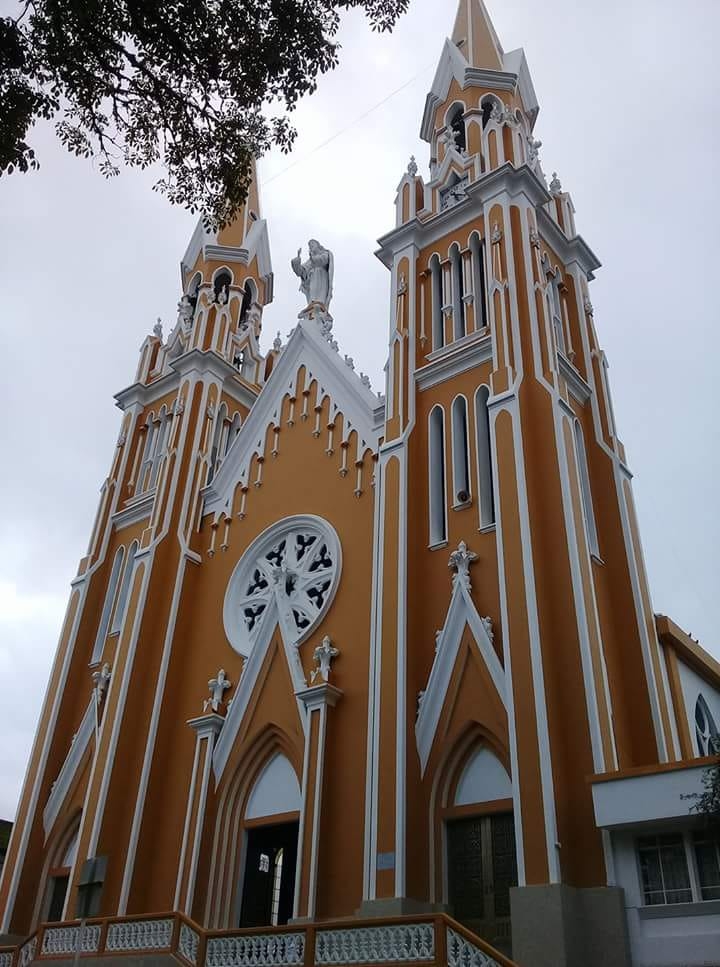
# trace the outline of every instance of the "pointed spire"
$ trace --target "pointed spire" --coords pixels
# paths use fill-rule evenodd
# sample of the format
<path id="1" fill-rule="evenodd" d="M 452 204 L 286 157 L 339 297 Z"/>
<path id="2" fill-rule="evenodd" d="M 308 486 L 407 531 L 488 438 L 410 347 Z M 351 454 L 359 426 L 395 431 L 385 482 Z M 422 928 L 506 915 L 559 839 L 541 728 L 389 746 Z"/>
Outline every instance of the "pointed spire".
<path id="1" fill-rule="evenodd" d="M 483 0 L 459 0 L 458 10 L 452 36 L 453 40 L 472 69 L 503 70 L 503 50 Z"/>
<path id="2" fill-rule="evenodd" d="M 254 157 L 251 164 L 251 178 L 246 201 L 229 224 L 219 231 L 218 238 L 218 245 L 241 247 L 254 221 L 261 217 L 259 193 L 256 162 Z"/>

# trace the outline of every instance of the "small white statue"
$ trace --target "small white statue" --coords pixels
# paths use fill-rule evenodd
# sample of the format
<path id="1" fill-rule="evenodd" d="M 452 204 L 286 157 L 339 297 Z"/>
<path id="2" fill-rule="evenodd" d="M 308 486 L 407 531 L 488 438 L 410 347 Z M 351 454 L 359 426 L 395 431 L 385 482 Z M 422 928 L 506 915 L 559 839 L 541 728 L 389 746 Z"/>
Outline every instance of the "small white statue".
<path id="1" fill-rule="evenodd" d="M 162 342 L 163 340 L 163 331 L 162 322 L 159 316 L 153 328 L 153 333 L 156 338 Z"/>
<path id="2" fill-rule="evenodd" d="M 178 321 L 181 325 L 183 330 L 187 330 L 191 327 L 194 315 L 194 308 L 193 303 L 189 296 L 185 293 L 178 304 Z"/>
<path id="3" fill-rule="evenodd" d="M 108 663 L 104 663 L 102 667 L 99 671 L 95 671 L 92 675 L 95 696 L 97 705 L 100 705 L 111 678 L 111 667 Z"/>
<path id="4" fill-rule="evenodd" d="M 302 249 L 298 249 L 298 255 L 290 262 L 294 273 L 301 279 L 300 290 L 305 296 L 307 301 L 307 306 L 300 315 L 313 315 L 312 308 L 317 307 L 322 313 L 327 314 L 333 294 L 334 266 L 334 260 L 333 253 L 326 249 L 316 239 L 311 239 L 308 244 L 309 252 L 309 259 L 303 263 L 302 258 Z"/>
<path id="5" fill-rule="evenodd" d="M 209 680 L 208 685 L 211 694 L 210 698 L 204 701 L 203 706 L 203 712 L 211 711 L 218 712 L 224 700 L 224 693 L 233 686 L 227 678 L 225 671 L 222 668 L 214 679 Z"/>
<path id="6" fill-rule="evenodd" d="M 553 176 L 549 186 L 549 190 L 552 195 L 559 195 L 562 191 L 562 185 L 558 177 L 557 172 L 553 172 Z"/>
<path id="7" fill-rule="evenodd" d="M 311 685 L 319 678 L 328 683 L 332 661 L 340 654 L 339 650 L 334 647 L 329 636 L 325 636 L 321 644 L 314 650 L 313 657 L 317 667 L 311 672 Z"/>

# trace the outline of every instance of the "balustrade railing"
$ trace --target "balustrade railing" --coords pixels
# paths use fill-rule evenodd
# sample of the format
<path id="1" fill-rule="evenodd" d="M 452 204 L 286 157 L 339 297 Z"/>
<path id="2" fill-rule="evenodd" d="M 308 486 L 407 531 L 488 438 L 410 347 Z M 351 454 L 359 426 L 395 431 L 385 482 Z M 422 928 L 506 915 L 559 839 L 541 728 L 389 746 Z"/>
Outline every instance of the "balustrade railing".
<path id="1" fill-rule="evenodd" d="M 168 954 L 190 967 L 344 967 L 348 965 L 417 965 L 421 967 L 518 967 L 509 960 L 451 918 L 443 914 L 382 920 L 359 920 L 244 930 L 221 931 L 205 930 L 180 913 L 159 914 L 43 925 L 19 947 L 0 947 L 0 967 L 29 967 L 35 961 L 83 959 L 111 954 L 116 955 Z"/>

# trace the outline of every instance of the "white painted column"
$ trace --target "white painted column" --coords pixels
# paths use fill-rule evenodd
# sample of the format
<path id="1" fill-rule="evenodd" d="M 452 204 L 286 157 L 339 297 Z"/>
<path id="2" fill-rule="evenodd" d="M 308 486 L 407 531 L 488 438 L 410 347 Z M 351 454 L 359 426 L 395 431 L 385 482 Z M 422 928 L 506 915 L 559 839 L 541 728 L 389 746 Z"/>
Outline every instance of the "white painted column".
<path id="1" fill-rule="evenodd" d="M 176 887 L 174 908 L 191 917 L 203 831 L 210 778 L 212 773 L 212 758 L 216 741 L 225 721 L 224 717 L 214 711 L 187 722 L 196 734 L 196 746 L 188 798 Z"/>

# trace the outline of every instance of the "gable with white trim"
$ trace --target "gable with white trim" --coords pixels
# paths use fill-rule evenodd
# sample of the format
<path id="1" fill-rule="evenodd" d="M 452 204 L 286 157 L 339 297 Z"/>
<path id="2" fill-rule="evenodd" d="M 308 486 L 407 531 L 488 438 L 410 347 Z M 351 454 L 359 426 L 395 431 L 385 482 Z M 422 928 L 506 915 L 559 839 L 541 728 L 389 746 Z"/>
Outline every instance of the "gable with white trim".
<path id="1" fill-rule="evenodd" d="M 357 434 L 357 453 L 350 455 L 352 459 L 361 459 L 365 451 L 377 452 L 384 425 L 384 400 L 373 393 L 361 380 L 328 341 L 315 321 L 303 318 L 297 325 L 232 445 L 212 483 L 204 492 L 204 513 L 217 517 L 229 511 L 238 482 L 246 485 L 253 456 L 264 456 L 268 428 L 279 425 L 285 397 L 296 395 L 298 370 L 304 367 L 306 387 L 315 382 L 318 388 L 317 405 L 321 405 L 327 397 L 330 401 L 330 419 L 343 415 L 343 438 L 338 444 L 347 441 L 353 432 Z"/>
<path id="2" fill-rule="evenodd" d="M 481 618 L 472 600 L 470 591 L 461 580 L 455 580 L 446 619 L 437 640 L 435 657 L 421 705 L 416 725 L 416 742 L 421 765 L 421 773 L 425 773 L 447 698 L 450 684 L 466 629 L 470 630 L 478 655 L 485 666 L 502 705 L 506 708 L 506 680 L 504 670 L 495 650 L 490 636 L 491 628 L 488 619 Z"/>

